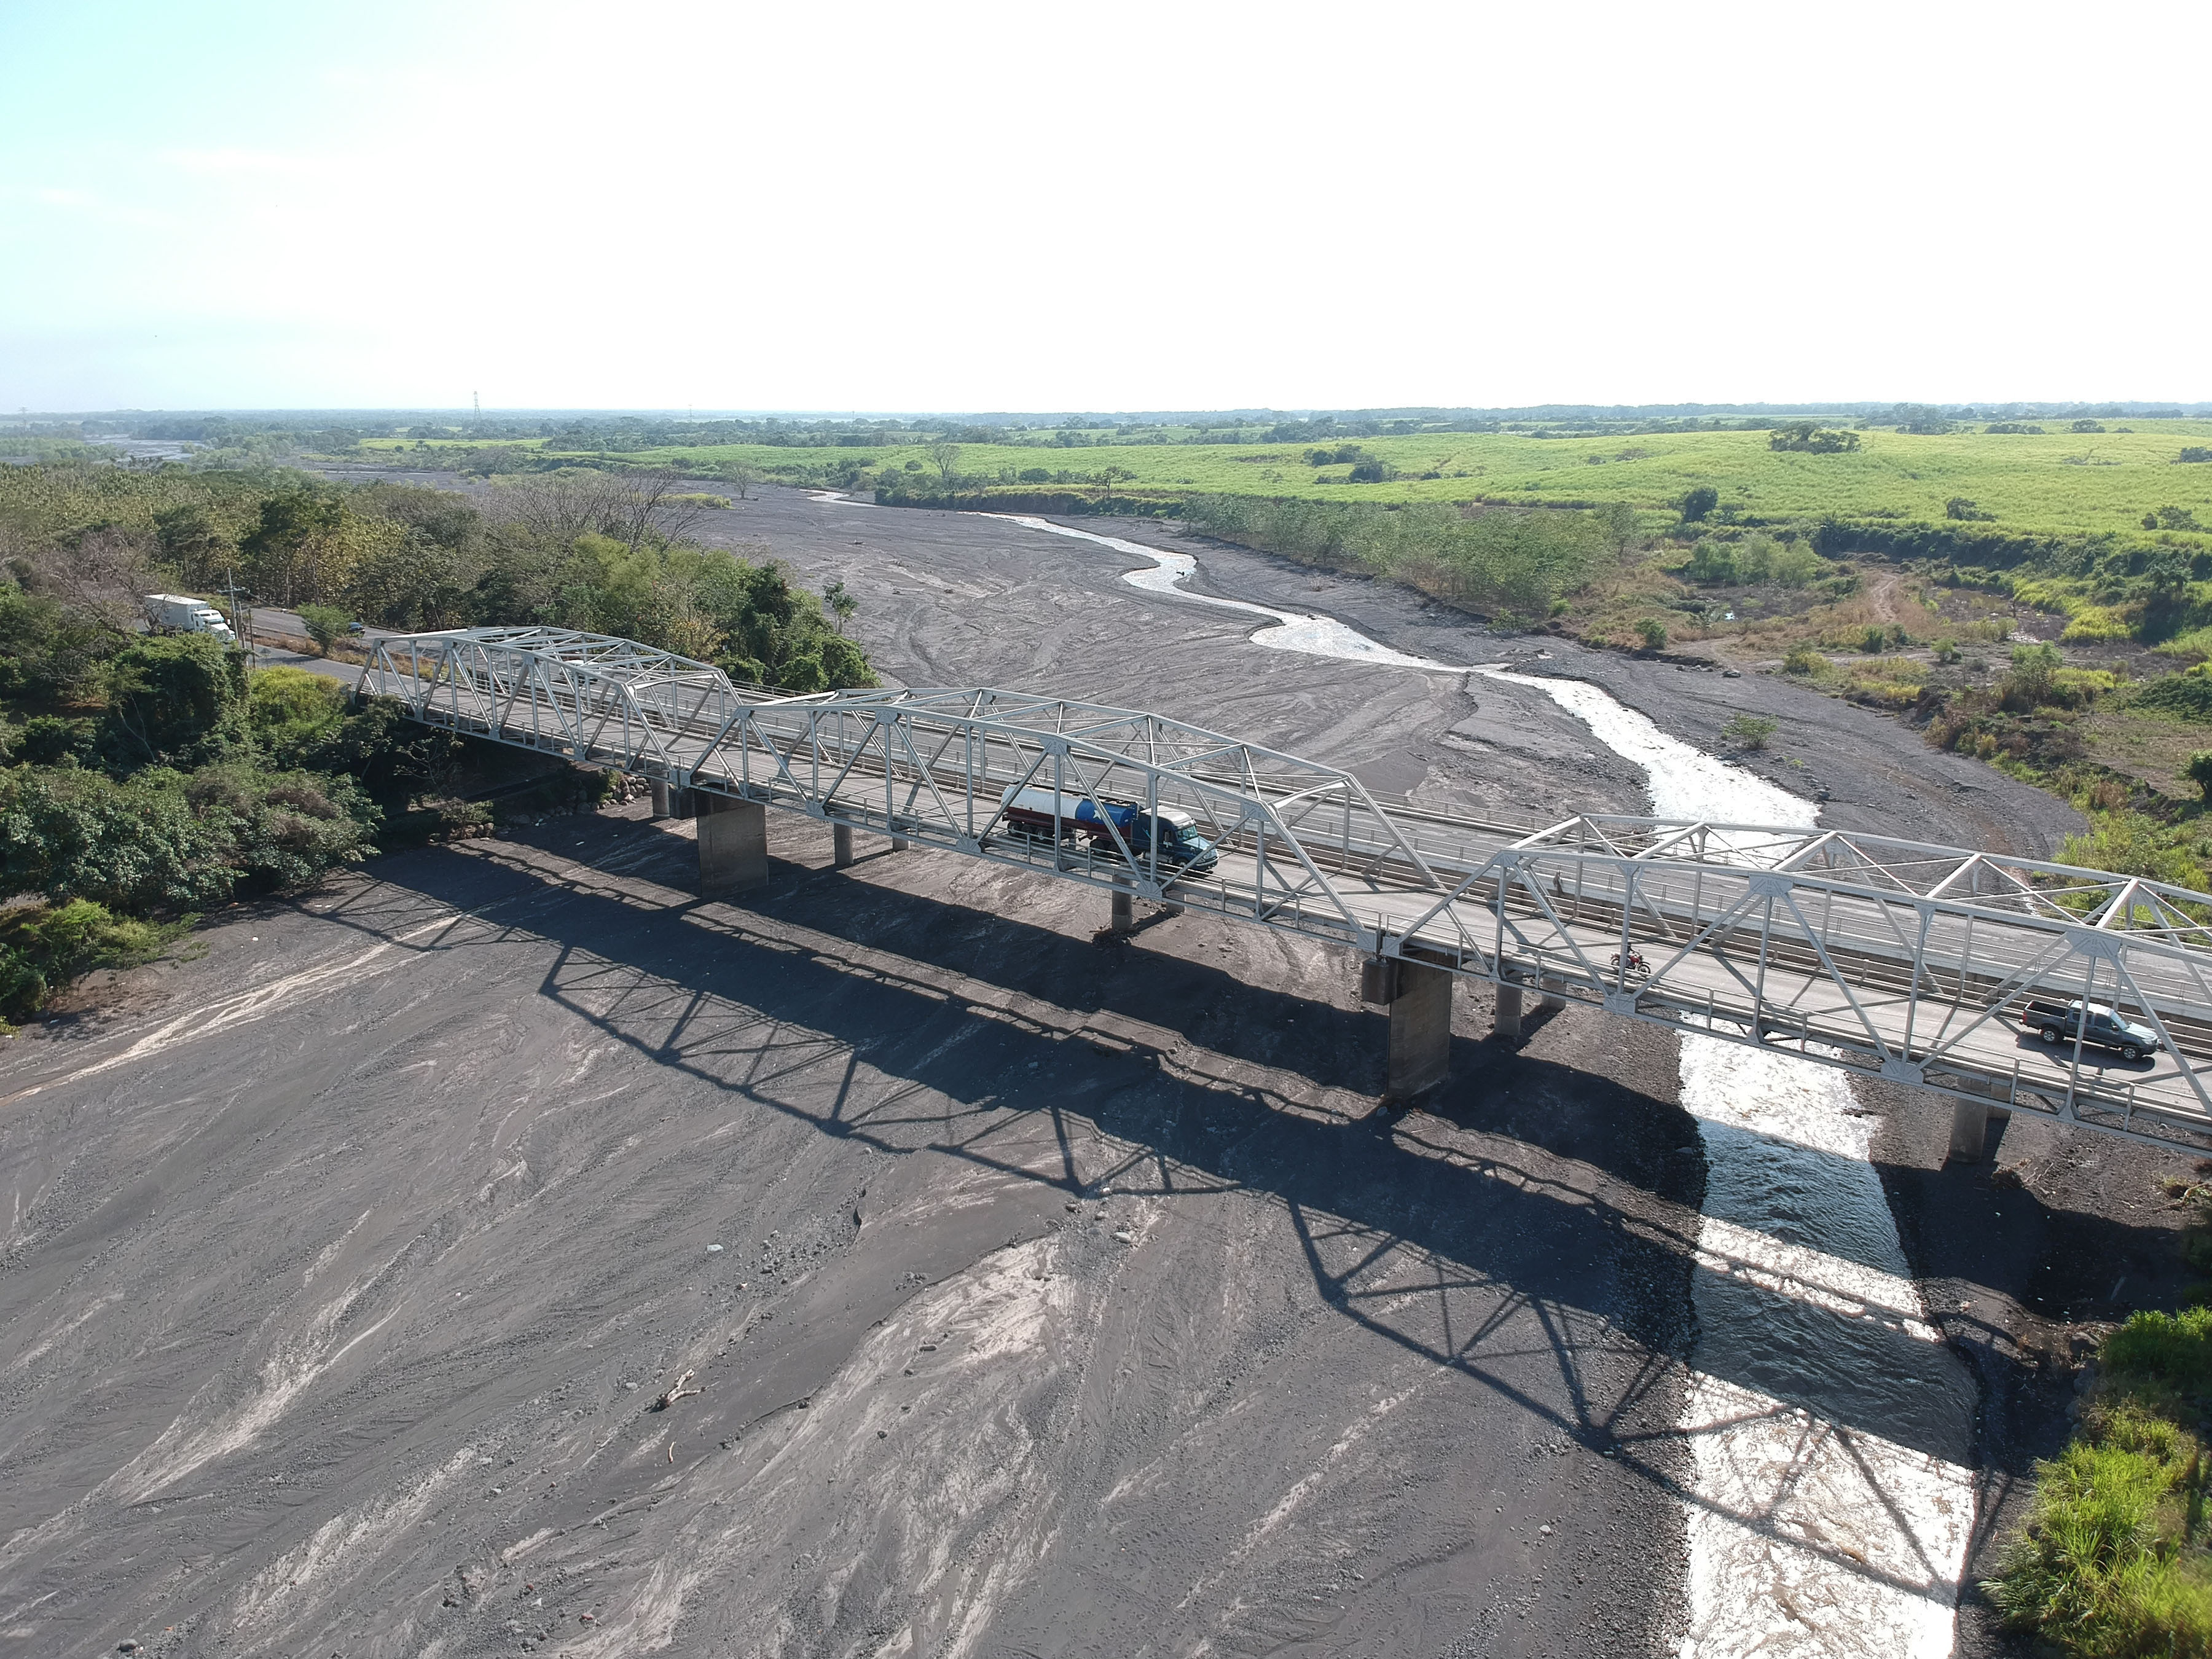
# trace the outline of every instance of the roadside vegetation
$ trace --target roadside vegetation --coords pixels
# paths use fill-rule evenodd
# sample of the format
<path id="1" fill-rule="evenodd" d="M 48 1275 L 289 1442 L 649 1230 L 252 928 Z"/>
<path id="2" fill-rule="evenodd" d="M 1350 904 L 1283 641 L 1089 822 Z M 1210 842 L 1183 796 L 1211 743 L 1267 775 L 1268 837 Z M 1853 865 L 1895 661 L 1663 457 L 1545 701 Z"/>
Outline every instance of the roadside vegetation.
<path id="1" fill-rule="evenodd" d="M 696 546 L 681 533 L 697 510 L 668 479 L 559 473 L 519 481 L 482 510 L 459 494 L 386 483 L 341 488 L 281 470 L 138 470 L 68 462 L 0 468 L 0 1018 L 27 1018 L 77 974 L 140 961 L 167 946 L 198 913 L 240 896 L 295 890 L 383 847 L 486 829 L 497 809 L 466 794 L 494 794 L 509 811 L 600 798 L 622 781 L 601 774 L 520 775 L 534 760 L 404 723 L 388 703 L 353 704 L 341 682 L 289 667 L 258 670 L 210 635 L 146 633 L 141 596 L 181 590 L 227 606 L 234 591 L 296 609 L 322 649 L 338 649 L 353 617 L 398 629 L 537 623 L 621 635 L 722 665 L 734 678 L 807 690 L 873 683 L 865 656 L 842 631 L 853 605 L 842 590 L 830 602 L 795 587 L 774 560 Z"/>

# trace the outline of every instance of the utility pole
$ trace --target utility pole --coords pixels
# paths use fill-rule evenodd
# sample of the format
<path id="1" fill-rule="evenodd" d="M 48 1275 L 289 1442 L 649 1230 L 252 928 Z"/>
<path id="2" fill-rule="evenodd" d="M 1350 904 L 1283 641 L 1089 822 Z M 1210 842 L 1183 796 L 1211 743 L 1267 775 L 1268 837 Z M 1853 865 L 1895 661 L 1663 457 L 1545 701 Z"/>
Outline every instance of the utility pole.
<path id="1" fill-rule="evenodd" d="M 249 663 L 253 660 L 252 615 L 250 603 L 241 608 L 235 577 L 235 569 L 234 566 L 228 574 L 228 591 L 231 601 L 234 626 L 246 651 Z"/>

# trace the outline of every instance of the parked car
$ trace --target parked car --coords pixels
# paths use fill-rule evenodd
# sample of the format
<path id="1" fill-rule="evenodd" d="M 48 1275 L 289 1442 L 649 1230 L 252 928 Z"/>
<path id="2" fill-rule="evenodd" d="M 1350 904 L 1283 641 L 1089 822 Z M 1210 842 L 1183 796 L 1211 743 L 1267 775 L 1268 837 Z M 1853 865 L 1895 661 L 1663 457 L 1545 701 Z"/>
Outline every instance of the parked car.
<path id="1" fill-rule="evenodd" d="M 2157 1033 L 2148 1026 L 2124 1019 L 2109 1006 L 2090 1004 L 2087 1025 L 2080 1029 L 2081 1042 L 2115 1052 L 2131 1061 L 2160 1050 L 2164 1047 Z M 2075 1041 L 2083 1005 L 2079 999 L 2065 1005 L 2040 1000 L 2029 1002 L 2020 1017 L 2023 1027 L 2036 1033 L 2045 1042 L 2054 1046 Z"/>

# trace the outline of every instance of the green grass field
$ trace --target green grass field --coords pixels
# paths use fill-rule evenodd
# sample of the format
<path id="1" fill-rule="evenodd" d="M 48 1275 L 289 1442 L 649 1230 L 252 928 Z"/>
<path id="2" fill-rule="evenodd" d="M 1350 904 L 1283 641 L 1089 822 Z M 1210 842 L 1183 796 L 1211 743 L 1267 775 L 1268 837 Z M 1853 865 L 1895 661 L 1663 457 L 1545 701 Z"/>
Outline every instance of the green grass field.
<path id="1" fill-rule="evenodd" d="M 1028 469 L 1091 476 L 1109 466 L 1133 475 L 1132 486 L 1366 502 L 1482 501 L 1532 505 L 1626 501 L 1649 512 L 1669 511 L 1690 489 L 1711 485 L 1723 504 L 1765 520 L 1838 516 L 1942 522 L 1948 500 L 1966 496 L 2003 529 L 2041 534 L 2137 531 L 2144 514 L 2179 507 L 2212 524 L 2212 464 L 2176 464 L 2181 447 L 2212 444 L 2212 421 L 2136 422 L 2103 434 L 1990 434 L 1978 430 L 1938 436 L 1867 430 L 1858 453 L 1826 455 L 1773 452 L 1765 433 L 1730 431 L 1603 438 L 1449 434 L 1358 440 L 1362 451 L 1407 475 L 1386 483 L 1348 483 L 1349 464 L 1310 465 L 1303 446 L 1112 444 L 1085 447 L 962 445 L 957 466 L 963 477 L 990 481 Z M 871 448 L 727 446 L 651 449 L 623 455 L 632 465 L 678 460 L 702 469 L 744 460 L 770 472 L 844 462 L 900 471 L 913 459 L 936 476 L 925 446 Z"/>

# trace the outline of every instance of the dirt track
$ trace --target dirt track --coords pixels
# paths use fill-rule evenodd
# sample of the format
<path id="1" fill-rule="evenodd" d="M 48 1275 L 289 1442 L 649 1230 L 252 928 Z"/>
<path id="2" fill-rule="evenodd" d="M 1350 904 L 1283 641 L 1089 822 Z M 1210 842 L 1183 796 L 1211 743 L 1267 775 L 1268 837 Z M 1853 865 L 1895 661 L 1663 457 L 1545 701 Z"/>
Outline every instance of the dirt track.
<path id="1" fill-rule="evenodd" d="M 1577 1011 L 1553 1018 L 1517 1052 L 1489 1040 L 1486 1002 L 1462 999 L 1453 1082 L 1421 1112 L 1375 1115 L 1382 1022 L 1357 1005 L 1354 964 L 1330 951 L 1184 915 L 1108 942 L 1084 895 L 944 854 L 886 854 L 834 873 L 820 827 L 778 816 L 770 890 L 739 905 L 694 899 L 689 841 L 631 808 L 509 839 L 384 859 L 310 902 L 237 915 L 209 930 L 205 959 L 133 975 L 107 1009 L 19 1040 L 0 1065 L 0 1152 L 9 1194 L 0 1478 L 0 1651 L 410 1654 L 708 1652 L 1015 1652 L 1644 1653 L 1662 1648 L 1680 1601 L 1676 1422 L 1699 1168 L 1668 1038 Z M 1518 819 L 1640 807 L 1640 779 L 1547 702 L 1504 686 L 1260 651 L 1237 623 L 1127 588 L 1110 551 L 957 515 L 877 510 L 772 492 L 702 526 L 855 589 L 863 641 L 902 681 L 1040 686 L 1172 712 L 1353 768 L 1376 788 Z M 2062 807 L 1871 715 L 1782 687 L 1548 649 L 1693 741 L 1746 705 L 1775 711 L 1833 821 L 2030 849 L 2065 827 Z M 1516 650 L 1386 591 L 1227 549 L 1201 552 L 1202 577 L 1238 597 L 1333 612 L 1399 647 L 1472 664 Z M 1992 1401 L 2039 1398 L 2008 1312 L 2014 1255 L 1923 1229 L 1926 1270 L 1978 1284 Z M 2143 1156 L 2101 1144 L 2028 1247 L 2063 1249 L 2092 1206 L 2146 1178 Z M 1956 1201 L 1959 1181 L 1917 1173 L 1947 1115 L 1908 1096 L 1876 1103 L 1917 1202 Z M 2105 1247 L 2153 1255 L 2154 1217 L 2097 1224 Z M 688 1369 L 704 1394 L 647 1410 Z"/>

